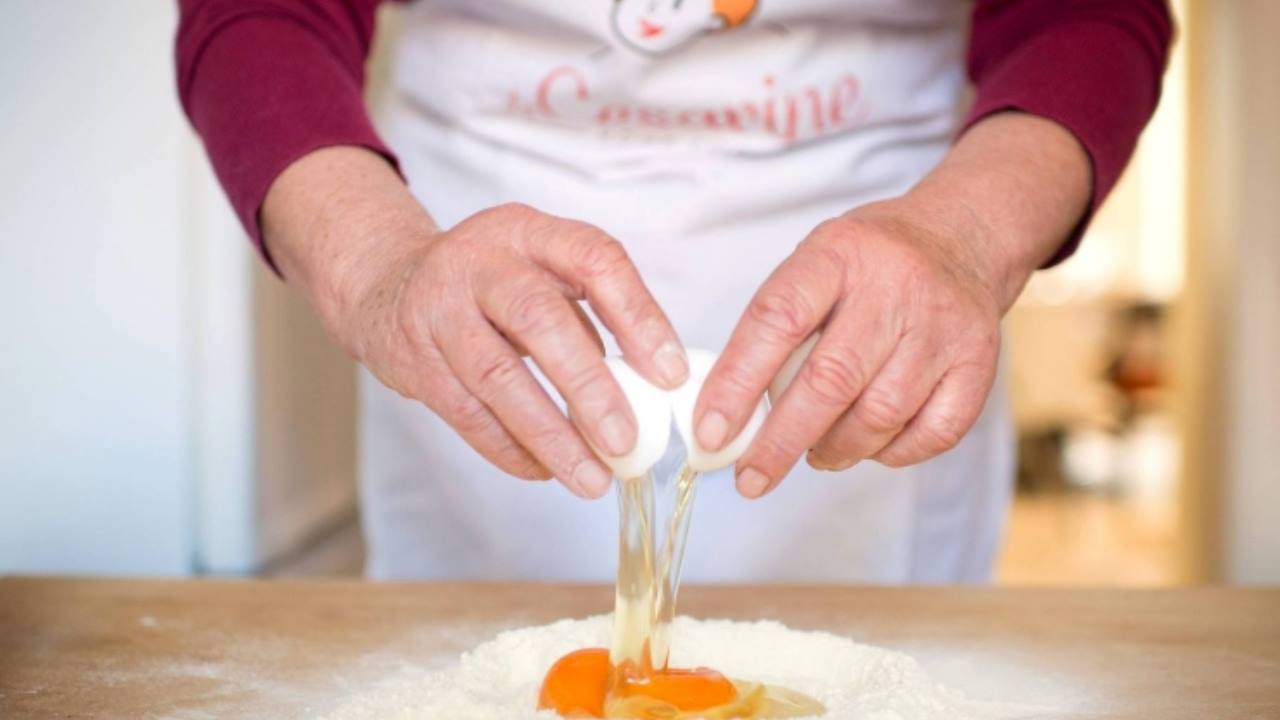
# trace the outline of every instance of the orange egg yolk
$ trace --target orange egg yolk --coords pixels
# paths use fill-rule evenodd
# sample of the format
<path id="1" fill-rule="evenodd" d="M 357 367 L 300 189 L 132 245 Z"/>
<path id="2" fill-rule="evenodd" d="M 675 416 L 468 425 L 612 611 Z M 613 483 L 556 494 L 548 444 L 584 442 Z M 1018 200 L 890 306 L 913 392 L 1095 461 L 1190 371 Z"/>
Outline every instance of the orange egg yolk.
<path id="1" fill-rule="evenodd" d="M 609 660 L 609 650 L 601 648 L 589 648 L 572 652 L 558 660 L 547 673 L 539 695 L 539 709 L 552 709 L 563 717 L 604 717 L 605 702 L 611 690 L 620 698 L 642 696 L 667 703 L 683 712 L 697 712 L 733 702 L 737 693 L 734 684 L 718 672 L 704 668 L 689 670 L 662 669 L 636 675 L 615 676 Z"/>
<path id="2" fill-rule="evenodd" d="M 589 648 L 572 652 L 558 660 L 548 671 L 540 691 L 538 709 L 553 709 L 563 717 L 603 717 L 605 700 L 610 682 L 611 667 L 608 650 L 601 648 Z"/>

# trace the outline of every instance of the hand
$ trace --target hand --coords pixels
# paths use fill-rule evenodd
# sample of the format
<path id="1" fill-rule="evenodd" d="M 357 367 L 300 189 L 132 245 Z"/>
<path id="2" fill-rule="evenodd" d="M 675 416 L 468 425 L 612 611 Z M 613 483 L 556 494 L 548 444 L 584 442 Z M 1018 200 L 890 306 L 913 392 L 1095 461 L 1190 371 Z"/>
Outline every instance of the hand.
<path id="1" fill-rule="evenodd" d="M 957 255 L 938 239 L 938 229 L 923 224 L 902 200 L 865 207 L 819 226 L 768 279 L 751 302 L 699 399 L 699 442 L 716 448 L 737 424 L 738 397 L 757 397 L 793 350 L 819 329 L 823 334 L 740 463 L 740 486 L 745 495 L 757 497 L 783 476 L 806 450 L 812 467 L 839 471 L 869 457 L 894 467 L 919 462 L 954 446 L 977 418 L 993 381 L 998 352 L 1001 309 L 984 269 Z"/>
<path id="2" fill-rule="evenodd" d="M 565 399 L 571 414 L 590 441 L 610 455 L 629 452 L 637 436 L 631 408 L 603 362 L 603 346 L 576 301 L 588 300 L 636 370 L 657 384 L 671 389 L 685 380 L 688 366 L 674 330 L 644 285 L 622 246 L 598 228 L 517 205 L 506 205 L 477 213 L 446 232 L 437 231 L 421 209 L 382 207 L 387 212 L 405 212 L 406 218 L 383 227 L 382 241 L 358 258 L 336 263 L 348 277 L 330 284 L 342 289 L 330 292 L 348 298 L 329 310 L 335 333 L 384 384 L 431 407 L 482 455 L 509 474 L 531 479 L 554 475 L 579 497 L 597 497 L 608 491 L 611 475 L 527 369 L 520 355 L 527 351 Z M 362 211 L 338 215 L 358 227 Z M 342 233 L 343 222 L 328 223 Z"/>
<path id="3" fill-rule="evenodd" d="M 1050 121 L 1014 113 L 992 117 L 975 126 L 936 171 L 905 197 L 866 206 L 818 226 L 765 282 L 750 303 L 704 387 L 695 410 L 697 440 L 713 451 L 739 432 L 756 401 L 791 353 L 816 331 L 823 333 L 738 465 L 737 489 L 746 497 L 759 497 L 772 489 L 804 453 L 813 467 L 840 471 L 868 457 L 894 467 L 921 462 L 957 445 L 978 417 L 993 382 L 1000 343 L 999 322 L 1033 269 L 1046 259 L 1078 221 L 1088 196 L 1088 158 L 1071 135 Z"/>

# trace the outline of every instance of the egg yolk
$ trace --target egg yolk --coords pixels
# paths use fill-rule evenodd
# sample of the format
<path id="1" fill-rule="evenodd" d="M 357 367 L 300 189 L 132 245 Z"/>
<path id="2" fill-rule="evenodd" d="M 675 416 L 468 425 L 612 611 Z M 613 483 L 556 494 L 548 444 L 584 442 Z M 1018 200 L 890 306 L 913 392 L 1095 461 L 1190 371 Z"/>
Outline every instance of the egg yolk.
<path id="1" fill-rule="evenodd" d="M 737 690 L 733 682 L 714 670 L 703 668 L 688 670 L 663 669 L 635 675 L 624 673 L 616 676 L 611 666 L 608 649 L 590 648 L 572 652 L 556 662 L 547 673 L 539 695 L 539 709 L 553 709 L 563 717 L 604 717 L 606 700 L 611 696 L 618 699 L 643 697 L 668 705 L 683 713 L 701 711 L 732 703 L 736 698 Z"/>
<path id="2" fill-rule="evenodd" d="M 601 648 L 589 648 L 572 652 L 558 660 L 548 671 L 540 691 L 538 709 L 553 709 L 563 717 L 585 717 L 602 718 L 604 714 L 604 704 L 610 680 L 611 668 L 608 650 Z"/>

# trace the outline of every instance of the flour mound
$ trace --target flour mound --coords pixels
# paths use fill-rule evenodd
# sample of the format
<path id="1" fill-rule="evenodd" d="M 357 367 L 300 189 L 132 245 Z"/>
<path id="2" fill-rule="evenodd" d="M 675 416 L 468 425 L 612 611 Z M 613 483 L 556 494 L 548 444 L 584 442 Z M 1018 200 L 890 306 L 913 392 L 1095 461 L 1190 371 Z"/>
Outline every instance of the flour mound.
<path id="1" fill-rule="evenodd" d="M 682 618 L 675 620 L 671 664 L 676 667 L 709 666 L 732 678 L 782 685 L 819 699 L 827 708 L 827 720 L 917 720 L 978 718 L 977 706 L 931 680 L 913 658 L 897 652 L 856 643 L 829 633 L 794 631 L 774 621 L 746 622 Z M 553 662 L 573 649 L 608 646 L 612 622 L 606 615 L 505 632 L 464 654 L 456 664 L 435 673 L 409 666 L 371 688 L 341 701 L 328 720 L 541 720 L 559 717 L 552 713 L 534 711 L 541 680 Z"/>

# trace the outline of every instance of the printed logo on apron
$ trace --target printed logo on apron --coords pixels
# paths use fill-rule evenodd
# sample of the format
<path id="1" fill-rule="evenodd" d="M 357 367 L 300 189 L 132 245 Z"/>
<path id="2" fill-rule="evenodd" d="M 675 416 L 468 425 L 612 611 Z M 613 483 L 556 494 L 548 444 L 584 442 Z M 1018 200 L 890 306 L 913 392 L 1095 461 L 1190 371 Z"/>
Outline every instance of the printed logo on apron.
<path id="1" fill-rule="evenodd" d="M 611 88 L 601 89 L 599 66 L 617 51 L 656 63 L 669 61 L 714 35 L 722 35 L 744 27 L 758 14 L 759 0 L 613 0 L 608 19 L 612 44 L 595 50 L 583 58 L 552 66 L 534 80 L 506 90 L 504 113 L 571 128 L 614 142 L 667 142 L 674 140 L 732 150 L 765 149 L 772 150 L 862 125 L 870 111 L 858 75 L 851 70 L 830 68 L 824 76 L 813 80 L 790 78 L 786 68 L 763 69 L 752 77 L 725 77 L 726 84 L 734 88 L 728 97 L 683 100 L 680 104 L 643 102 Z M 776 22 L 765 24 L 768 32 L 784 36 L 788 29 Z"/>
<path id="2" fill-rule="evenodd" d="M 705 34 L 730 30 L 742 26 L 753 16 L 759 3 L 755 0 L 614 0 L 611 18 L 612 29 L 615 36 L 628 49 L 648 55 L 665 55 L 684 47 Z"/>

